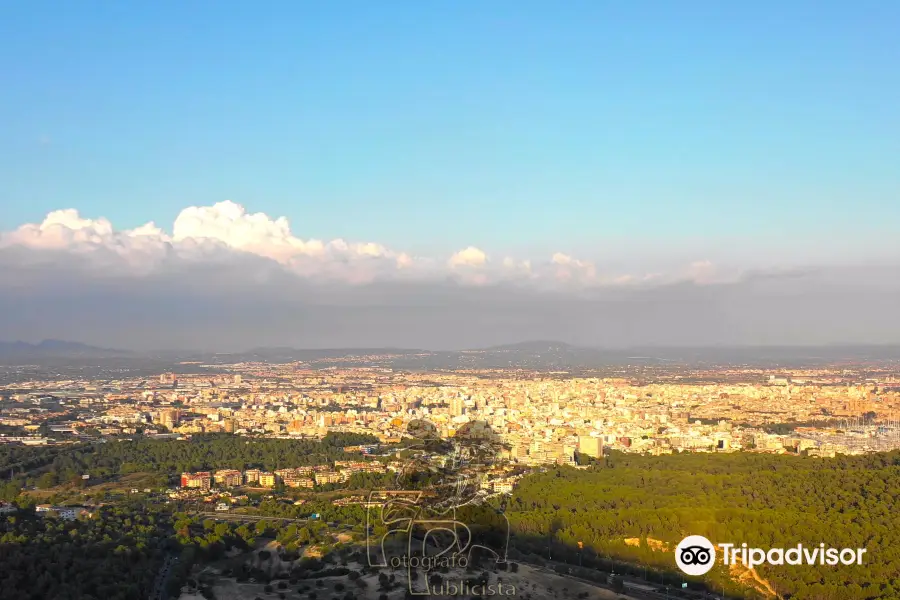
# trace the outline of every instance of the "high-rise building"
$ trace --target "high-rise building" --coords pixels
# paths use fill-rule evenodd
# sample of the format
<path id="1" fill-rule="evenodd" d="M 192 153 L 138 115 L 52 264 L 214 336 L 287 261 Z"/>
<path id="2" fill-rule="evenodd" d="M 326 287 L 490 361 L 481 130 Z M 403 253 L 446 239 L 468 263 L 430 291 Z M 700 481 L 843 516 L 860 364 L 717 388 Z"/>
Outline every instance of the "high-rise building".
<path id="1" fill-rule="evenodd" d="M 460 397 L 455 397 L 450 400 L 450 412 L 452 416 L 460 416 L 464 414 L 465 407 L 464 400 Z"/>
<path id="2" fill-rule="evenodd" d="M 159 416 L 159 422 L 165 427 L 170 430 L 174 429 L 179 424 L 180 418 L 180 411 L 176 409 L 161 410 Z"/>
<path id="3" fill-rule="evenodd" d="M 517 443 L 512 445 L 510 453 L 511 458 L 516 460 L 523 459 L 527 458 L 528 454 L 528 445 Z"/>
<path id="4" fill-rule="evenodd" d="M 586 455 L 595 458 L 600 458 L 603 454 L 603 443 L 600 437 L 586 436 L 579 436 L 578 441 L 579 442 L 578 453 Z"/>

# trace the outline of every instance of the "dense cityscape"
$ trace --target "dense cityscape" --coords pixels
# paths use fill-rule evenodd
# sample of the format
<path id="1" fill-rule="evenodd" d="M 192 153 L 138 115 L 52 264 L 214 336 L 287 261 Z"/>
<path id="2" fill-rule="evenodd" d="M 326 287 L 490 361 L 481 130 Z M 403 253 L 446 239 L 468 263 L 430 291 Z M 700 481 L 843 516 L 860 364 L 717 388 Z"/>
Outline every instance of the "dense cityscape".
<path id="1" fill-rule="evenodd" d="M 485 420 L 510 446 L 507 459 L 526 465 L 573 464 L 577 453 L 599 458 L 604 448 L 655 454 L 685 451 L 710 452 L 803 452 L 821 457 L 900 448 L 900 376 L 888 368 L 842 367 L 775 369 L 729 367 L 711 370 L 686 369 L 684 374 L 661 376 L 657 382 L 638 372 L 613 378 L 586 378 L 521 370 L 509 373 L 499 370 L 426 373 L 401 372 L 388 368 L 313 368 L 303 363 L 203 365 L 215 373 L 176 375 L 170 371 L 151 377 L 14 382 L 0 387 L 4 399 L 0 424 L 21 429 L 20 435 L 3 435 L 0 440 L 36 445 L 113 436 L 143 435 L 181 438 L 200 433 L 224 433 L 247 436 L 299 438 L 324 436 L 328 431 L 370 434 L 387 443 L 401 439 L 411 419 L 431 419 L 444 437 L 451 437 L 459 426 L 473 420 Z"/>
<path id="2" fill-rule="evenodd" d="M 466 445 L 474 428 L 484 428 L 497 443 L 487 463 L 461 462 L 451 470 L 473 485 L 466 502 L 503 508 L 512 536 L 503 565 L 515 564 L 517 576 L 481 575 L 484 586 L 544 584 L 532 597 L 558 593 L 554 581 L 569 580 L 561 597 L 634 598 L 780 598 L 777 586 L 802 589 L 771 567 L 730 570 L 703 580 L 684 578 L 666 566 L 678 531 L 648 527 L 643 515 L 626 527 L 596 516 L 583 534 L 575 523 L 533 546 L 528 531 L 548 536 L 522 504 L 528 496 L 554 505 L 540 478 L 554 472 L 571 486 L 588 485 L 592 477 L 615 473 L 682 473 L 681 478 L 706 477 L 684 457 L 716 455 L 731 477 L 715 485 L 725 485 L 710 509 L 730 493 L 746 466 L 737 456 L 771 457 L 771 468 L 825 469 L 817 476 L 826 482 L 841 457 L 895 456 L 900 446 L 900 364 L 891 358 L 864 363 L 852 358 L 834 364 L 770 365 L 637 362 L 566 370 L 559 355 L 564 345 L 537 343 L 467 353 L 468 367 L 408 370 L 391 366 L 398 354 L 323 351 L 318 359 L 270 361 L 182 360 L 155 374 L 145 359 L 69 358 L 82 367 L 59 369 L 57 359 L 5 366 L 0 405 L 6 483 L 1 511 L 11 517 L 31 514 L 47 522 L 89 523 L 127 505 L 171 517 L 175 547 L 158 555 L 165 563 L 145 581 L 159 598 L 250 598 L 269 592 L 302 599 L 312 593 L 299 584 L 310 561 L 355 544 L 358 549 L 338 562 L 362 570 L 364 583 L 393 599 L 406 585 L 395 567 L 388 582 L 358 551 L 371 552 L 372 516 L 405 488 L 411 454 L 421 440 L 414 428 L 426 422 L 435 439 Z M 554 368 L 487 367 L 499 353 L 513 365 L 553 362 Z M 326 569 L 318 575 L 337 592 L 351 583 Z M 435 450 L 425 453 L 426 460 L 442 469 L 449 456 Z M 637 493 L 644 486 L 611 479 L 604 483 Z M 632 460 L 676 462 L 628 466 Z M 854 598 L 867 598 L 872 588 L 861 588 Z M 226 567 L 222 553 L 237 557 Z M 655 485 L 671 486 L 668 474 Z M 280 557 L 270 565 L 259 555 Z M 369 598 L 358 585 L 354 597 Z M 808 475 L 791 476 L 791 486 Z"/>

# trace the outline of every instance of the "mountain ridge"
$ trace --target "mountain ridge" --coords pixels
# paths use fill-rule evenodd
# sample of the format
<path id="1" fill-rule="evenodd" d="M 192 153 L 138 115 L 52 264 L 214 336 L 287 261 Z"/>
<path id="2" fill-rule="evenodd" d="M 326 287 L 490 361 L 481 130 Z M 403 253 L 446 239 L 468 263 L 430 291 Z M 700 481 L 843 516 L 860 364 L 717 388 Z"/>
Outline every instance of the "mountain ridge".
<path id="1" fill-rule="evenodd" d="M 18 341 L 0 341 L 0 356 L 5 364 L 28 364 L 32 362 L 103 359 L 180 361 L 189 359 L 217 363 L 225 361 L 317 362 L 344 359 L 352 363 L 365 363 L 365 357 L 381 356 L 381 363 L 390 356 L 396 365 L 419 364 L 471 367 L 473 358 L 483 365 L 502 366 L 514 363 L 542 367 L 608 365 L 641 363 L 645 364 L 682 363 L 707 364 L 713 363 L 746 364 L 764 363 L 778 366 L 849 361 L 884 360 L 900 361 L 900 345 L 871 345 L 765 346 L 639 346 L 616 348 L 577 345 L 551 340 L 524 341 L 465 350 L 426 350 L 419 348 L 378 347 L 362 348 L 325 348 L 257 347 L 238 352 L 185 351 L 133 351 L 95 346 L 78 342 L 55 339 L 47 339 L 37 343 Z"/>
<path id="2" fill-rule="evenodd" d="M 24 357 L 28 356 L 43 357 L 88 356 L 104 357 L 121 356 L 134 356 L 133 352 L 125 350 L 99 347 L 77 342 L 50 338 L 36 343 L 23 342 L 19 340 L 13 341 L 0 341 L 0 355 Z"/>

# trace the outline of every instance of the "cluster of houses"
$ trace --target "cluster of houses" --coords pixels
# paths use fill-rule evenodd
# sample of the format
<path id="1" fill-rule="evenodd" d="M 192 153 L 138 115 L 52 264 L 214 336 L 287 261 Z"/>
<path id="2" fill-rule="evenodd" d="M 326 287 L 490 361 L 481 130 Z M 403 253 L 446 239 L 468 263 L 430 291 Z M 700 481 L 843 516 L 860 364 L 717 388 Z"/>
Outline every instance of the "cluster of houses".
<path id="1" fill-rule="evenodd" d="M 42 504 L 35 507 L 35 514 L 38 516 L 54 516 L 62 520 L 73 521 L 80 517 L 85 517 L 89 518 L 93 516 L 93 512 L 87 508 L 82 506 L 54 506 L 46 504 Z"/>
<path id="2" fill-rule="evenodd" d="M 56 506 L 48 504 L 40 504 L 35 506 L 35 515 L 39 517 L 53 517 L 68 521 L 72 521 L 82 517 L 91 518 L 95 512 L 91 509 L 83 506 Z M 4 502 L 0 502 L 0 515 L 11 514 L 16 514 L 19 510 L 16 505 Z"/>
<path id="3" fill-rule="evenodd" d="M 381 463 L 372 461 L 336 461 L 333 467 L 326 465 L 300 467 L 280 469 L 270 472 L 257 469 L 250 469 L 242 471 L 232 469 L 220 470 L 214 472 L 206 471 L 181 474 L 181 488 L 198 489 L 206 492 L 214 487 L 223 488 L 244 486 L 256 488 L 274 488 L 279 482 L 290 488 L 310 488 L 329 484 L 346 482 L 354 473 L 384 473 L 388 468 Z"/>

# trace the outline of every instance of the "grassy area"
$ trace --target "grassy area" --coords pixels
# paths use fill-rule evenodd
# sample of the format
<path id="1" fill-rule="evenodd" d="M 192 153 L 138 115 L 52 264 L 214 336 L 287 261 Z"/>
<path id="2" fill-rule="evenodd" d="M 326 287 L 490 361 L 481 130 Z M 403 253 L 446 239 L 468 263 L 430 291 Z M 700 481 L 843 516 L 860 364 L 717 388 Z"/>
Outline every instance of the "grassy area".
<path id="1" fill-rule="evenodd" d="M 133 489 L 143 490 L 149 488 L 154 489 L 158 488 L 159 477 L 151 473 L 133 473 L 124 475 L 105 481 L 86 481 L 84 486 L 68 482 L 48 489 L 32 490 L 26 490 L 22 493 L 40 503 L 54 496 L 63 497 L 69 499 L 88 497 L 106 494 L 128 494 Z"/>

